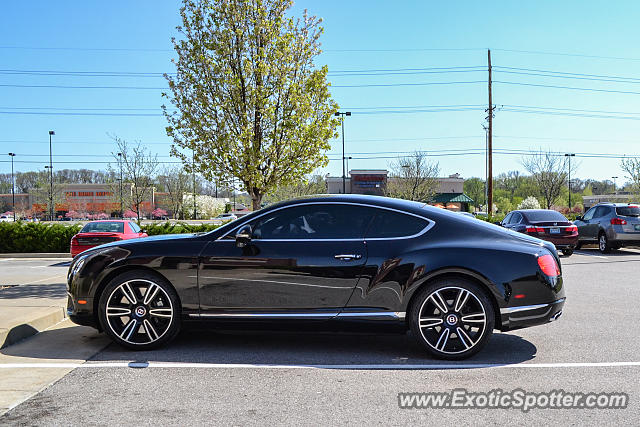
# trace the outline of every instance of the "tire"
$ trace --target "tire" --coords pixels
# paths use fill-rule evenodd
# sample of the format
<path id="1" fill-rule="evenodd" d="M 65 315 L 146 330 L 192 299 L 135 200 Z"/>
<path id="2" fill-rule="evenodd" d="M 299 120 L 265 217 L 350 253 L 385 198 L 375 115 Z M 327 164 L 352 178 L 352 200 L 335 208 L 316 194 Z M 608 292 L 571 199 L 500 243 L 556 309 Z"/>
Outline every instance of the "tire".
<path id="1" fill-rule="evenodd" d="M 485 346 L 493 332 L 495 321 L 495 312 L 490 298 L 480 286 L 464 279 L 453 278 L 436 280 L 419 291 L 409 313 L 409 323 L 411 331 L 419 343 L 428 353 L 437 358 L 451 360 L 460 360 L 468 358 L 477 353 Z M 462 329 L 462 333 L 457 332 Z"/>
<path id="2" fill-rule="evenodd" d="M 600 232 L 598 238 L 598 247 L 601 253 L 606 254 L 611 252 L 612 246 L 611 246 L 609 241 L 604 232 Z"/>
<path id="3" fill-rule="evenodd" d="M 568 257 L 572 255 L 574 251 L 573 249 L 562 249 L 562 252 L 564 256 Z"/>
<path id="4" fill-rule="evenodd" d="M 576 250 L 580 250 L 582 246 L 582 242 L 578 241 L 578 242 L 575 247 L 574 249 Z"/>
<path id="5" fill-rule="evenodd" d="M 98 315 L 102 328 L 115 342 L 124 347 L 136 350 L 150 350 L 163 346 L 175 338 L 181 329 L 181 305 L 174 288 L 167 281 L 155 274 L 145 271 L 130 271 L 117 276 L 109 282 L 101 294 L 98 307 Z"/>

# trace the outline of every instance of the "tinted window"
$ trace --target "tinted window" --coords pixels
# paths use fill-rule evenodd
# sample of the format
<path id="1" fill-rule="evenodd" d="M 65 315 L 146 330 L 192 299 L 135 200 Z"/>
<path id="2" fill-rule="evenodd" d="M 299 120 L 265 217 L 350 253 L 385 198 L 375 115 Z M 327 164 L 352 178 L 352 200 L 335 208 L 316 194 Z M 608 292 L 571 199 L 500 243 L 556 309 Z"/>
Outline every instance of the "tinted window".
<path id="1" fill-rule="evenodd" d="M 542 221 L 554 221 L 558 222 L 559 221 L 565 222 L 568 220 L 562 214 L 556 211 L 550 210 L 544 210 L 542 211 L 536 211 L 524 212 L 524 214 L 528 219 L 530 221 L 535 221 L 533 222 Z"/>
<path id="2" fill-rule="evenodd" d="M 593 218 L 596 208 L 590 208 L 585 214 L 583 218 L 585 220 L 589 220 Z"/>
<path id="3" fill-rule="evenodd" d="M 282 209 L 251 222 L 253 239 L 346 239 L 363 238 L 366 229 L 371 221 L 374 211 L 369 208 L 352 205 L 342 205 L 338 204 L 330 205 L 312 204 Z"/>
<path id="4" fill-rule="evenodd" d="M 596 211 L 594 215 L 594 218 L 598 218 L 603 217 L 608 215 L 610 211 L 610 208 L 604 206 L 600 206 L 596 208 Z"/>
<path id="5" fill-rule="evenodd" d="M 109 232 L 124 233 L 124 222 L 90 222 L 82 228 L 81 232 Z"/>
<path id="6" fill-rule="evenodd" d="M 516 212 L 512 216 L 510 224 L 516 224 L 520 223 L 522 219 L 522 215 L 520 213 Z"/>
<path id="7" fill-rule="evenodd" d="M 141 231 L 140 227 L 135 223 L 133 222 L 129 222 L 129 225 L 131 229 L 134 233 L 140 233 Z"/>
<path id="8" fill-rule="evenodd" d="M 617 215 L 626 216 L 632 216 L 636 217 L 640 216 L 640 207 L 636 206 L 628 206 L 624 207 L 617 207 L 616 210 Z"/>
<path id="9" fill-rule="evenodd" d="M 426 228 L 429 224 L 427 220 L 398 212 L 381 209 L 376 209 L 376 215 L 367 234 L 366 238 L 378 238 L 405 237 L 414 235 L 419 233 Z"/>
<path id="10" fill-rule="evenodd" d="M 511 216 L 512 218 L 513 213 L 509 213 L 503 220 L 503 224 L 509 224 L 510 222 Z"/>

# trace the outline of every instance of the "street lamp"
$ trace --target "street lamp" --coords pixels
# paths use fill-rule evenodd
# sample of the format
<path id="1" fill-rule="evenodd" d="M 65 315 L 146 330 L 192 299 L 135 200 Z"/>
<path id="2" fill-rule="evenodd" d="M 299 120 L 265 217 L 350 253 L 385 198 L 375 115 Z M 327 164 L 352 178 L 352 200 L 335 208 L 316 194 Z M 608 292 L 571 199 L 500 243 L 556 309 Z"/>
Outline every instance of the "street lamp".
<path id="1" fill-rule="evenodd" d="M 569 202 L 569 210 L 571 211 L 572 206 L 571 203 L 571 157 L 573 157 L 576 155 L 573 153 L 567 153 L 563 155 L 568 158 L 568 164 L 569 168 L 568 169 L 568 178 Z"/>
<path id="2" fill-rule="evenodd" d="M 123 202 L 123 174 L 122 159 L 123 153 L 119 152 L 120 153 L 117 153 L 120 171 L 120 217 L 124 219 Z"/>
<path id="3" fill-rule="evenodd" d="M 346 186 L 345 163 L 345 149 L 344 126 L 344 116 L 351 116 L 351 112 L 337 112 L 333 115 L 341 117 L 342 140 L 342 158 L 343 156 L 342 165 L 342 171 L 343 191 L 344 195 L 346 191 Z"/>
<path id="4" fill-rule="evenodd" d="M 616 179 L 619 177 L 617 176 L 612 176 L 612 178 L 614 181 L 614 194 L 617 194 L 616 187 L 617 187 L 616 184 Z"/>
<path id="5" fill-rule="evenodd" d="M 8 153 L 8 154 L 11 158 L 11 170 L 12 190 L 12 204 L 13 218 L 14 222 L 16 221 L 15 204 L 15 190 L 14 169 L 14 161 L 13 157 L 15 157 L 16 153 Z"/>
<path id="6" fill-rule="evenodd" d="M 354 158 L 350 156 L 348 156 L 345 158 L 346 162 L 346 173 L 349 173 L 349 160 Z M 352 189 L 350 185 L 350 192 L 352 192 Z"/>
<path id="7" fill-rule="evenodd" d="M 54 214 L 53 199 L 53 177 L 52 154 L 52 137 L 56 133 L 52 130 L 49 131 L 50 153 L 50 162 L 49 166 L 50 178 L 50 195 L 49 199 L 50 205 L 50 220 L 53 221 Z"/>

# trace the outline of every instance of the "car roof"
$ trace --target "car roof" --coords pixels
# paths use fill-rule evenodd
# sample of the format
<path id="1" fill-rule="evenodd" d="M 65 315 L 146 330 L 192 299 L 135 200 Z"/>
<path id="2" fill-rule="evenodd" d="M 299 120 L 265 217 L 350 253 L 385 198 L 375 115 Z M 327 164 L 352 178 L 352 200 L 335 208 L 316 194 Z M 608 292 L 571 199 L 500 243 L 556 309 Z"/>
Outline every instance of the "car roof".
<path id="1" fill-rule="evenodd" d="M 638 206 L 638 204 L 634 203 L 623 203 L 605 202 L 600 202 L 594 206 L 606 206 L 621 207 L 634 206 Z"/>

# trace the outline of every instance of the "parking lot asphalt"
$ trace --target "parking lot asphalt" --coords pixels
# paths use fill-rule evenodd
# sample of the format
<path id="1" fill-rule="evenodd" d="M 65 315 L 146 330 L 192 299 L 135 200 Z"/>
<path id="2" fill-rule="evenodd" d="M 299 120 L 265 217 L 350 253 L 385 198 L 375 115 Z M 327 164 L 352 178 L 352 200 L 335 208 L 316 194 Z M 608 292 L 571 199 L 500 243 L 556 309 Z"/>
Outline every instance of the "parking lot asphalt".
<path id="1" fill-rule="evenodd" d="M 500 423 L 577 425 L 603 423 L 635 423 L 640 411 L 640 345 L 635 338 L 635 328 L 640 322 L 640 279 L 640 251 L 625 249 L 604 256 L 591 248 L 561 259 L 567 298 L 563 316 L 556 323 L 505 333 L 496 332 L 486 348 L 473 358 L 455 364 L 427 358 L 407 335 L 300 333 L 225 333 L 197 330 L 184 331 L 171 346 L 151 352 L 132 352 L 111 344 L 82 364 L 49 387 L 0 417 L 0 423 L 21 425 L 134 423 L 142 425 L 163 423 L 216 424 L 290 424 L 307 425 L 323 423 L 356 424 L 393 424 L 413 421 L 427 424 L 458 423 L 484 425 Z M 484 393 L 494 389 L 546 392 L 559 389 L 575 392 L 625 392 L 631 397 L 627 409 L 533 409 L 527 413 L 514 409 L 399 409 L 398 392 L 448 391 L 458 388 Z M 0 354 L 11 353 L 13 360 L 27 359 L 66 362 L 65 351 L 57 351 L 53 357 L 8 348 Z M 57 331 L 52 329 L 29 339 L 56 343 Z M 8 365 L 3 368 L 18 371 L 26 368 Z"/>

